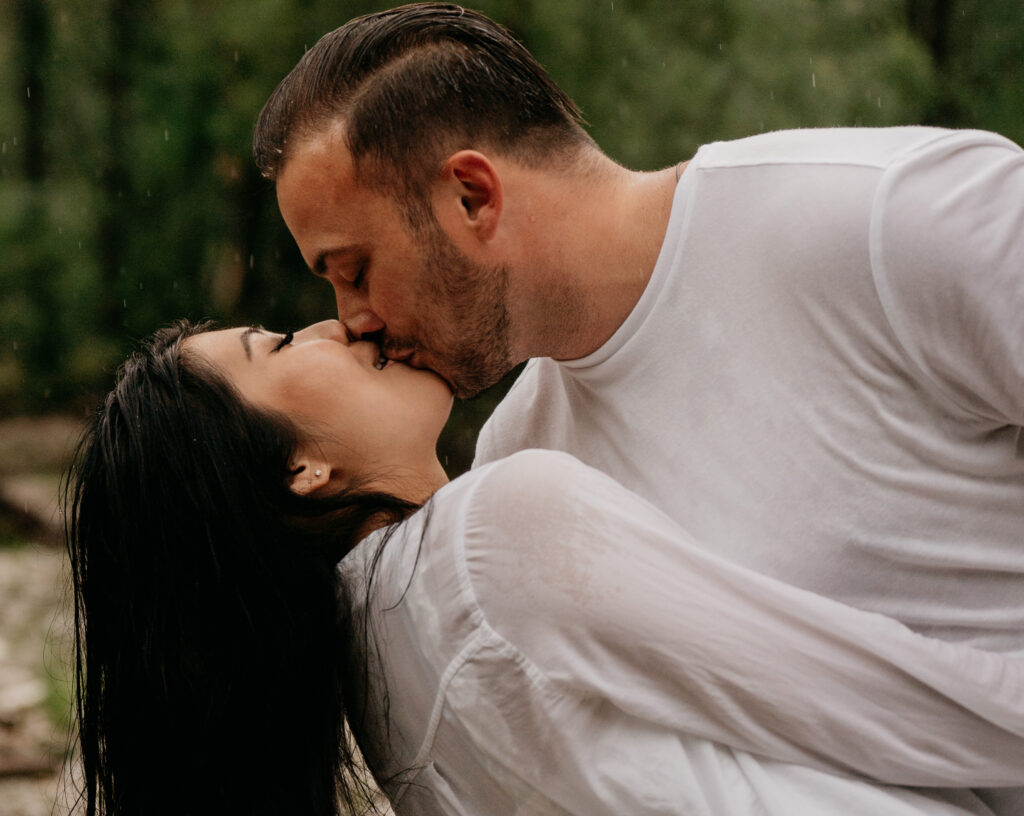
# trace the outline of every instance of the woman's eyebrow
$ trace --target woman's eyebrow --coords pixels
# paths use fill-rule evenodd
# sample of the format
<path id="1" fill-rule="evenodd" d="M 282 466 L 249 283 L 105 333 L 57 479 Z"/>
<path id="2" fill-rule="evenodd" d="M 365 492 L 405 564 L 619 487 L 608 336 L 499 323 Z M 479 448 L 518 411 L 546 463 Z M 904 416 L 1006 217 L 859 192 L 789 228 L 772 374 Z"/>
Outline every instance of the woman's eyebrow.
<path id="1" fill-rule="evenodd" d="M 245 329 L 240 336 L 240 340 L 248 360 L 252 361 L 252 355 L 250 341 L 251 334 L 262 333 L 265 331 L 263 327 L 258 325 L 254 325 Z"/>

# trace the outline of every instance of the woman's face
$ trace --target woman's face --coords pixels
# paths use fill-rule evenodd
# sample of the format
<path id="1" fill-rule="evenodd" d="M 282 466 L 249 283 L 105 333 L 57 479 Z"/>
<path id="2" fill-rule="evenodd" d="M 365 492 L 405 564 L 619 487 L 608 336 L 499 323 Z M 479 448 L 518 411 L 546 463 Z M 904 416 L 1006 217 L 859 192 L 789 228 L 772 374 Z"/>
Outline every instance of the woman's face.
<path id="1" fill-rule="evenodd" d="M 423 501 L 446 480 L 436 456 L 436 442 L 451 410 L 452 396 L 446 382 L 431 372 L 391 361 L 378 368 L 380 353 L 375 343 L 349 341 L 344 327 L 335 320 L 320 322 L 287 336 L 255 327 L 202 333 L 185 340 L 185 348 L 206 358 L 233 383 L 245 399 L 255 406 L 283 413 L 297 423 L 312 438 L 293 465 L 293 488 L 304 493 L 327 487 L 341 488 L 356 479 L 370 479 L 369 485 L 414 501 Z"/>

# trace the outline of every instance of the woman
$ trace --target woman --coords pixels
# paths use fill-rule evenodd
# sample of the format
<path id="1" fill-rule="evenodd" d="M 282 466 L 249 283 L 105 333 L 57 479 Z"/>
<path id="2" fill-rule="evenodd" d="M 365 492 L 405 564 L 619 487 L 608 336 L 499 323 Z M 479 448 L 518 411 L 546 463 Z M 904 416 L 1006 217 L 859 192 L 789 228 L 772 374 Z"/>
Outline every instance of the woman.
<path id="1" fill-rule="evenodd" d="M 372 343 L 349 343 L 339 323 L 329 321 L 283 336 L 255 328 L 210 332 L 186 326 L 163 331 L 126 363 L 81 447 L 70 485 L 69 545 L 75 588 L 78 716 L 88 813 L 337 813 L 337 797 L 355 809 L 370 796 L 345 729 L 346 718 L 398 814 L 421 814 L 990 814 L 969 790 L 914 790 L 867 784 L 857 774 L 900 785 L 969 787 L 1024 784 L 1024 670 L 1019 662 L 923 638 L 888 620 L 800 592 L 702 554 L 671 521 L 615 483 L 562 454 L 530 450 L 446 484 L 434 448 L 452 401 L 446 384 L 431 373 L 383 360 Z"/>

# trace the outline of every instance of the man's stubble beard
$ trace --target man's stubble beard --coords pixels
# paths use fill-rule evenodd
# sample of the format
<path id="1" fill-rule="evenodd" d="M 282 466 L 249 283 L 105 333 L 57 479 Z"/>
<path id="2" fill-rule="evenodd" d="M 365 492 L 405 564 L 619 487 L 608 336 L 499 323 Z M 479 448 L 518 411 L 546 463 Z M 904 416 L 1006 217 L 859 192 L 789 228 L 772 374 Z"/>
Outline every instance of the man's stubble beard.
<path id="1" fill-rule="evenodd" d="M 466 257 L 434 220 L 418 237 L 423 259 L 417 298 L 423 305 L 419 327 L 420 337 L 409 344 L 428 352 L 430 366 L 449 381 L 456 396 L 463 399 L 471 398 L 498 382 L 514 365 L 510 343 L 511 322 L 508 303 L 510 269 L 505 265 L 490 267 L 475 263 Z M 404 342 L 394 337 L 391 343 L 400 347 Z M 428 337 L 432 340 L 429 345 L 419 341 Z"/>

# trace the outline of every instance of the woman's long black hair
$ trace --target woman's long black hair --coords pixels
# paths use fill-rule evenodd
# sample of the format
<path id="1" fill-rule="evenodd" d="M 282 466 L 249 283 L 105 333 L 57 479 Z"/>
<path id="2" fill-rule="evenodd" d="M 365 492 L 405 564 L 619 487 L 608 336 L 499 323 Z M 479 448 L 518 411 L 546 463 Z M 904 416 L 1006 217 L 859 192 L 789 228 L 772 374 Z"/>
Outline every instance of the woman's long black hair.
<path id="1" fill-rule="evenodd" d="M 204 328 L 183 323 L 157 333 L 120 368 L 115 386 L 80 443 L 67 485 L 68 545 L 74 589 L 77 718 L 87 816 L 158 816 L 162 814 L 337 814 L 340 802 L 355 809 L 366 795 L 344 727 L 345 657 L 350 652 L 335 566 L 369 524 L 399 521 L 415 507 L 391 496 L 352 489 L 322 498 L 296 495 L 289 487 L 289 462 L 303 434 L 289 419 L 250 407 L 210 364 L 182 347 L 182 339 Z"/>

